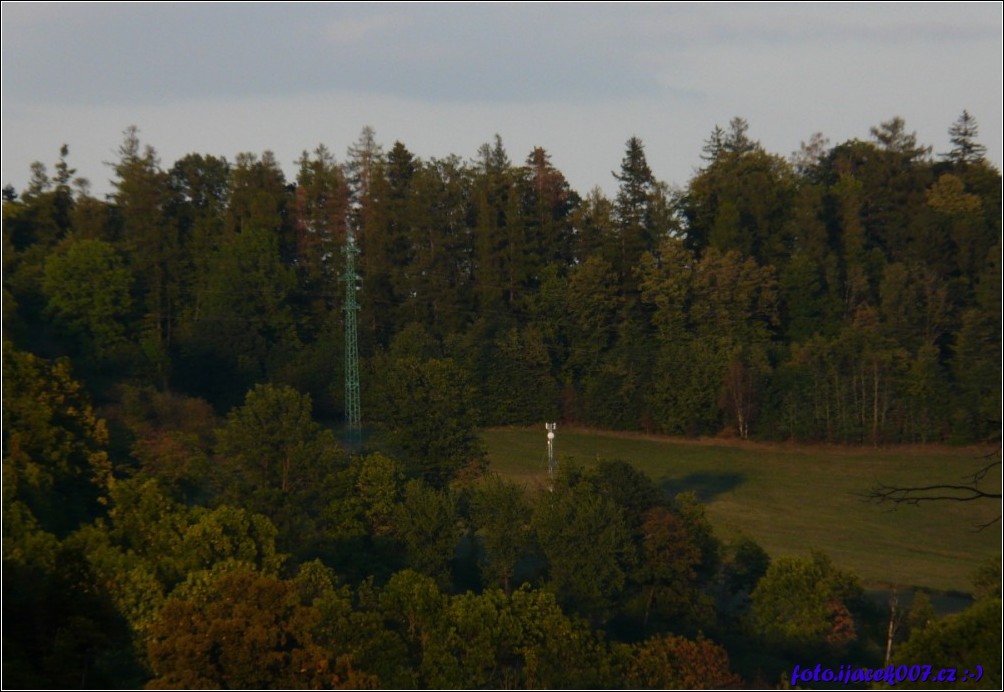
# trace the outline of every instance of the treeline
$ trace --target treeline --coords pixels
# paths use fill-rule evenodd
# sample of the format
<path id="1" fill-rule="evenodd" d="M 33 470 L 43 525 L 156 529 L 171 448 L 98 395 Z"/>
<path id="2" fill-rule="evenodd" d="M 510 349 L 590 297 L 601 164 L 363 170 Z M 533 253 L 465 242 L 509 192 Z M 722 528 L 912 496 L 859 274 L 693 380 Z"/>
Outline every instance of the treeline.
<path id="1" fill-rule="evenodd" d="M 585 425 L 676 434 L 866 443 L 984 440 L 1000 430 L 1001 175 L 984 158 L 974 118 L 965 113 L 950 128 L 952 150 L 934 156 L 897 117 L 872 129 L 870 140 L 831 145 L 818 135 L 789 159 L 766 152 L 739 118 L 711 133 L 703 148 L 704 164 L 683 189 L 672 189 L 654 177 L 639 139 L 629 139 L 612 200 L 597 189 L 581 197 L 540 147 L 515 164 L 498 136 L 473 158 L 418 159 L 399 141 L 386 152 L 367 127 L 341 164 L 322 146 L 300 158 L 296 180 L 288 181 L 272 155 L 239 154 L 234 161 L 192 153 L 166 169 L 130 128 L 114 165 L 114 192 L 106 201 L 91 197 L 68 163 L 65 146 L 52 174 L 36 163 L 27 190 L 4 192 L 4 334 L 29 351 L 48 357 L 68 356 L 99 398 L 114 398 L 117 383 L 143 384 L 200 397 L 226 412 L 257 382 L 285 384 L 311 394 L 320 418 L 342 418 L 344 246 L 348 228 L 359 241 L 358 299 L 364 423 L 394 428 L 408 406 L 393 394 L 404 373 L 415 381 L 448 380 L 466 404 L 453 412 L 483 426 L 559 419 Z"/>

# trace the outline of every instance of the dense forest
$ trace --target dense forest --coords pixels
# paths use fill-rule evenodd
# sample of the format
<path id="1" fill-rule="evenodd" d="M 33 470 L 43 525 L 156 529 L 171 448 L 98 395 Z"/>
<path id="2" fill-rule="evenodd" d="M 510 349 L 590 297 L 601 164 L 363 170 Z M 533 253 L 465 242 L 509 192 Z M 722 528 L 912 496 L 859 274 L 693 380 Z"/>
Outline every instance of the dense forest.
<path id="1" fill-rule="evenodd" d="M 134 127 L 127 130 L 113 166 L 113 194 L 97 200 L 62 148 L 52 171 L 36 162 L 26 190 L 3 190 L 3 674 L 5 687 L 406 688 L 779 686 L 798 665 L 992 664 L 977 686 L 1000 685 L 1000 561 L 976 574 L 971 608 L 939 619 L 922 593 L 896 626 L 825 553 L 771 559 L 752 539 L 719 540 L 694 495 L 670 497 L 623 460 L 563 466 L 551 488 L 526 488 L 488 473 L 477 427 L 548 422 L 679 435 L 877 445 L 1000 440 L 1002 174 L 986 161 L 974 119 L 965 111 L 949 129 L 952 150 L 934 155 L 898 117 L 874 127 L 869 138 L 832 145 L 819 134 L 788 158 L 766 152 L 740 117 L 712 130 L 702 149 L 703 165 L 682 189 L 658 181 L 636 136 L 627 141 L 613 200 L 598 190 L 577 194 L 541 147 L 515 164 L 498 135 L 472 158 L 419 159 L 399 141 L 386 151 L 367 127 L 340 163 L 323 145 L 299 158 L 296 179 L 288 181 L 272 152 L 238 154 L 234 161 L 193 152 L 166 168 Z M 342 442 L 345 290 L 356 291 L 365 443 L 358 449 Z M 357 276 L 343 276 L 348 237 L 358 246 Z"/>
<path id="2" fill-rule="evenodd" d="M 342 247 L 349 227 L 359 241 L 360 352 L 364 360 L 363 412 L 365 421 L 385 424 L 399 412 L 388 407 L 385 366 L 400 368 L 404 351 L 424 368 L 468 384 L 478 425 L 564 420 L 599 427 L 691 435 L 731 432 L 742 437 L 869 443 L 983 440 L 999 426 L 1001 176 L 984 161 L 973 118 L 965 114 L 952 128 L 953 150 L 934 159 L 897 118 L 874 128 L 871 141 L 849 141 L 832 148 L 818 135 L 790 160 L 763 151 L 740 118 L 712 132 L 703 149 L 706 164 L 681 191 L 655 179 L 638 138 L 628 140 L 613 201 L 596 190 L 581 198 L 538 147 L 519 165 L 513 164 L 499 137 L 468 163 L 456 157 L 420 161 L 398 142 L 386 153 L 366 129 L 340 165 L 323 146 L 301 157 L 296 181 L 287 181 L 273 155 L 238 154 L 235 162 L 192 153 L 166 170 L 129 130 L 114 166 L 115 192 L 106 202 L 90 197 L 63 156 L 51 179 L 39 164 L 23 194 L 7 189 L 3 208 L 7 338 L 44 357 L 68 356 L 97 393 L 127 381 L 200 397 L 225 412 L 256 382 L 283 383 L 311 395 L 320 417 L 339 419 L 342 406 Z"/>

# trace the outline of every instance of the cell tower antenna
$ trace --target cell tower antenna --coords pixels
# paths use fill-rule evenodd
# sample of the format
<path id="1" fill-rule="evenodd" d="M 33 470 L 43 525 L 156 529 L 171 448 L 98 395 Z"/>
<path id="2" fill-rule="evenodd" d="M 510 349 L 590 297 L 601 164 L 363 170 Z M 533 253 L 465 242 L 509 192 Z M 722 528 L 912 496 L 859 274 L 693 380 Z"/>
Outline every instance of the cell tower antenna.
<path id="1" fill-rule="evenodd" d="M 345 320 L 345 340 L 344 375 L 345 395 L 346 439 L 349 450 L 357 451 L 361 444 L 361 413 L 358 348 L 357 315 L 359 308 L 357 297 L 358 276 L 355 271 L 355 256 L 359 253 L 351 226 L 347 231 L 344 251 L 345 257 L 345 272 L 343 276 L 345 292 L 344 306 Z"/>
<path id="2" fill-rule="evenodd" d="M 555 437 L 556 423 L 546 423 L 545 426 L 547 433 L 548 465 L 548 474 L 551 488 L 553 491 L 554 477 L 556 470 L 556 463 L 554 453 L 554 441 Z"/>

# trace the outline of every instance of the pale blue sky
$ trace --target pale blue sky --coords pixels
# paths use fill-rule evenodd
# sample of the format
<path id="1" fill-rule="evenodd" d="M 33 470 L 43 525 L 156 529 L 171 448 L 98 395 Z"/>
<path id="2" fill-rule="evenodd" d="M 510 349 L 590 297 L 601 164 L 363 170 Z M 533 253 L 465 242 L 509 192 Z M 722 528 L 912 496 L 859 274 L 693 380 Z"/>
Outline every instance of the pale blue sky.
<path id="1" fill-rule="evenodd" d="M 787 156 L 819 130 L 834 144 L 853 138 L 868 139 L 870 128 L 897 115 L 936 153 L 948 150 L 947 130 L 965 108 L 976 118 L 991 162 L 1002 166 L 1002 3 L 867 3 L 423 4 L 3 3 L 2 7 L 2 183 L 24 188 L 33 159 L 52 165 L 63 142 L 70 146 L 70 162 L 100 195 L 109 191 L 110 168 L 126 126 L 137 125 L 142 141 L 155 147 L 165 168 L 190 151 L 234 158 L 238 152 L 272 150 L 291 178 L 300 152 L 323 143 L 341 160 L 364 126 L 371 125 L 386 150 L 398 139 L 419 157 L 474 156 L 479 146 L 500 134 L 513 161 L 522 161 L 534 146 L 544 146 L 575 189 L 584 194 L 596 185 L 611 193 L 627 138 L 641 136 L 656 177 L 683 187 L 700 164 L 700 149 L 711 130 L 738 115 L 750 122 L 749 134 L 773 153 Z"/>

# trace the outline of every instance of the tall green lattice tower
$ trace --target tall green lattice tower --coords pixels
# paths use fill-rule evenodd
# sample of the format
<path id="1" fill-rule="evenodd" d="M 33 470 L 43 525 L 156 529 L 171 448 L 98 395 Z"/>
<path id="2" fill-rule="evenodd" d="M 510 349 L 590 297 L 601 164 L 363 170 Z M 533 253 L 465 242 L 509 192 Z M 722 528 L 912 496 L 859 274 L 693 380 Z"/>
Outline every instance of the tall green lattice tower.
<path id="1" fill-rule="evenodd" d="M 357 314 L 359 307 L 356 296 L 358 277 L 355 271 L 355 256 L 359 253 L 351 228 L 347 234 L 345 249 L 345 272 L 343 278 L 345 285 L 345 299 L 344 303 L 345 321 L 344 377 L 345 393 L 346 440 L 350 449 L 357 450 L 361 443 L 361 415 L 357 320 Z"/>

